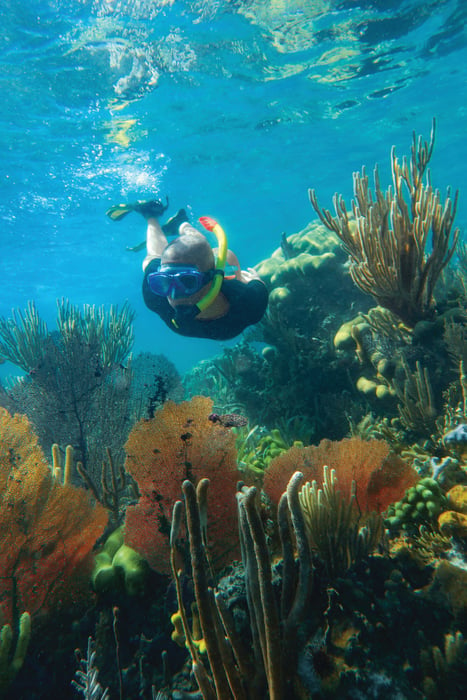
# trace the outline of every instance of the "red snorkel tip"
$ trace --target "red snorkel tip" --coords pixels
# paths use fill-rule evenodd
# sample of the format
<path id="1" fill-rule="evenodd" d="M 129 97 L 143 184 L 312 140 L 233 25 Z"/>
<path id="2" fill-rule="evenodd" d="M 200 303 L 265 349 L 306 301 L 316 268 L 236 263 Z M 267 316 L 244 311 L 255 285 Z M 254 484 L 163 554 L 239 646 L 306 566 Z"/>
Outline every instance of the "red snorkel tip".
<path id="1" fill-rule="evenodd" d="M 209 231 L 213 231 L 216 226 L 218 225 L 216 220 L 212 218 L 207 216 L 199 217 L 199 221 L 204 228 Z"/>

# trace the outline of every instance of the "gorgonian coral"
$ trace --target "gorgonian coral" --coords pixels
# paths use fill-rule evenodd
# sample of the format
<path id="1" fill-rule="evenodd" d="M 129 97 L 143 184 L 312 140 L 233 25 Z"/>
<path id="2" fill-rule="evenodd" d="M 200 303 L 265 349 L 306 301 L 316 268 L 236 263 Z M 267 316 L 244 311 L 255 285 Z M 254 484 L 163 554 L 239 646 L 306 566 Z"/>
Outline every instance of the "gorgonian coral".
<path id="1" fill-rule="evenodd" d="M 391 452 L 389 444 L 383 440 L 373 440 L 365 441 L 355 436 L 338 441 L 322 440 L 318 446 L 300 447 L 293 447 L 276 458 L 272 460 L 265 473 L 264 489 L 273 501 L 277 503 L 291 475 L 298 470 L 302 472 L 306 481 L 316 481 L 321 483 L 324 466 L 335 469 L 339 480 L 339 488 L 346 497 L 350 496 L 352 488 L 352 481 L 356 481 L 356 498 L 362 511 L 384 511 L 388 505 L 401 497 L 407 488 L 413 485 L 418 479 L 416 472 L 399 456 Z"/>
<path id="2" fill-rule="evenodd" d="M 225 563 L 237 552 L 238 540 L 236 517 L 235 489 L 238 476 L 236 461 L 235 434 L 220 423 L 209 420 L 213 404 L 209 398 L 199 396 L 180 404 L 168 401 L 156 413 L 153 419 L 139 421 L 131 431 L 125 447 L 127 453 L 126 468 L 136 481 L 141 495 L 138 504 L 131 506 L 127 509 L 125 524 L 125 542 L 138 551 L 146 558 L 151 567 L 161 573 L 170 573 L 170 551 L 168 539 L 173 503 L 178 499 L 183 481 L 188 479 L 194 484 L 207 475 L 211 481 L 210 498 L 208 505 L 209 519 L 208 540 L 215 543 L 211 556 L 215 565 Z"/>
<path id="3" fill-rule="evenodd" d="M 18 415 L 12 416 L 4 409 L 0 408 L 0 612 L 3 619 L 10 623 L 22 610 L 28 610 L 32 616 L 51 610 L 89 592 L 88 576 L 92 566 L 91 556 L 92 548 L 107 523 L 107 512 L 101 505 L 93 505 L 87 491 L 55 478 L 38 443 L 38 439 L 26 417 Z"/>

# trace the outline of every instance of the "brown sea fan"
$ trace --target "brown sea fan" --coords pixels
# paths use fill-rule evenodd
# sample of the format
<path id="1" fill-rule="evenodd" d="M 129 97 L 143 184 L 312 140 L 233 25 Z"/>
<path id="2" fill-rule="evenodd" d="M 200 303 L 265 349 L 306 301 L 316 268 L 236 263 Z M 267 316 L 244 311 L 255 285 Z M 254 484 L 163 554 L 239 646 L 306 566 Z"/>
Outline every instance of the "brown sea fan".
<path id="1" fill-rule="evenodd" d="M 38 443 L 38 439 L 26 416 L 12 415 L 0 407 L 0 613 L 3 620 L 10 623 L 18 611 L 27 610 L 32 616 L 49 612 L 64 604 L 89 594 L 89 573 L 92 566 L 92 548 L 103 531 L 108 519 L 107 511 L 99 504 L 93 505 L 87 491 L 55 478 Z"/>
<path id="2" fill-rule="evenodd" d="M 273 502 L 277 503 L 291 475 L 298 470 L 302 472 L 306 481 L 322 483 L 323 465 L 336 470 L 339 482 L 339 488 L 344 496 L 350 497 L 352 481 L 356 481 L 356 497 L 361 510 L 382 512 L 393 502 L 401 498 L 405 490 L 418 481 L 418 475 L 402 458 L 392 452 L 388 443 L 383 440 L 374 440 L 364 441 L 356 436 L 338 441 L 322 440 L 318 446 L 300 447 L 292 447 L 286 452 L 272 460 L 265 473 L 264 489 Z"/>
<path id="3" fill-rule="evenodd" d="M 161 573 L 170 573 L 169 543 L 168 538 L 173 504 L 179 497 L 182 483 L 186 478 L 196 485 L 201 478 L 208 477 L 211 483 L 208 507 L 209 519 L 208 539 L 214 543 L 211 557 L 214 564 L 221 565 L 237 554 L 238 541 L 235 494 L 238 477 L 235 442 L 235 435 L 220 423 L 214 423 L 208 418 L 212 411 L 212 400 L 199 396 L 179 404 L 169 401 L 157 411 L 153 419 L 139 421 L 131 432 L 125 447 L 127 453 L 126 468 L 136 481 L 141 495 L 138 503 L 127 509 L 125 524 L 125 542 L 141 553 L 147 560 L 151 567 Z"/>

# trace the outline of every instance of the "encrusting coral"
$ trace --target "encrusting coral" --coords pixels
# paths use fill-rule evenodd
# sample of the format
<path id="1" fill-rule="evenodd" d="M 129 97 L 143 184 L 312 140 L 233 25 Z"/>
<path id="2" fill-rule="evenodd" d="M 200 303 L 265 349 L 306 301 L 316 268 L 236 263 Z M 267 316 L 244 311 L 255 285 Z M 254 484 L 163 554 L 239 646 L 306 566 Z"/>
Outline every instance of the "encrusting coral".
<path id="1" fill-rule="evenodd" d="M 209 398 L 199 396 L 178 405 L 168 400 L 150 421 L 139 421 L 131 431 L 125 447 L 127 453 L 126 468 L 136 481 L 141 495 L 138 503 L 127 508 L 125 524 L 125 543 L 144 556 L 152 568 L 161 573 L 170 573 L 168 536 L 170 528 L 171 509 L 179 494 L 181 485 L 186 478 L 196 484 L 202 475 L 208 475 L 213 485 L 209 539 L 215 541 L 215 550 L 211 554 L 214 565 L 220 565 L 233 558 L 238 549 L 238 538 L 235 517 L 236 510 L 234 493 L 238 475 L 236 461 L 235 434 L 220 423 L 209 419 L 213 404 Z"/>
<path id="2" fill-rule="evenodd" d="M 87 492 L 68 483 L 63 483 L 55 477 L 45 458 L 31 425 L 25 416 L 12 416 L 4 409 L 0 408 L 0 611 L 3 619 L 10 623 L 26 608 L 32 616 L 52 611 L 68 602 L 88 594 L 89 588 L 88 576 L 92 565 L 91 551 L 107 522 L 107 512 L 100 504 L 93 505 Z"/>

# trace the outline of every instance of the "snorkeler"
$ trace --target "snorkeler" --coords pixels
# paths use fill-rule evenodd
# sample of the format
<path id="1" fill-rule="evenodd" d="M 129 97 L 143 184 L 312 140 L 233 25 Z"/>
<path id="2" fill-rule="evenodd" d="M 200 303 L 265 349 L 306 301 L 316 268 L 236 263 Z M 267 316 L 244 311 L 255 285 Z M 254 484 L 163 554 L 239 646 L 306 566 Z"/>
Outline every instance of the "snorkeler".
<path id="1" fill-rule="evenodd" d="M 267 308 L 268 298 L 267 288 L 254 269 L 242 270 L 234 253 L 228 249 L 225 235 L 219 224 L 209 217 L 203 217 L 199 220 L 205 228 L 215 234 L 219 244 L 217 259 L 206 237 L 191 225 L 184 209 L 180 210 L 161 227 L 159 219 L 168 207 L 156 199 L 111 207 L 106 213 L 113 221 L 118 221 L 132 211 L 140 213 L 147 220 L 146 247 L 147 253 L 143 263 L 143 295 L 146 306 L 159 315 L 169 328 L 184 336 L 225 340 L 236 337 L 248 326 L 259 322 Z M 167 238 L 174 236 L 169 244 Z M 233 269 L 225 270 L 226 265 Z"/>

